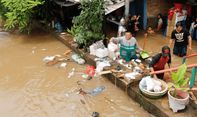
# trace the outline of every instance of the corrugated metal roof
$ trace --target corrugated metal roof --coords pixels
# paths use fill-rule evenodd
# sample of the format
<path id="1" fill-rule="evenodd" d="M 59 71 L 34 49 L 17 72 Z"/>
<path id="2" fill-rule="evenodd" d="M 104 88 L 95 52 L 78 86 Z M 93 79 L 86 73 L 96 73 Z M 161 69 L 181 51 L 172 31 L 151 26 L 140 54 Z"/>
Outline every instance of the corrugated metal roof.
<path id="1" fill-rule="evenodd" d="M 125 0 L 105 0 L 105 15 L 109 14 L 114 11 L 124 6 L 125 4 Z M 79 4 L 80 2 L 80 0 L 53 0 L 54 2 L 62 7 L 67 7 L 72 6 L 76 4 Z"/>

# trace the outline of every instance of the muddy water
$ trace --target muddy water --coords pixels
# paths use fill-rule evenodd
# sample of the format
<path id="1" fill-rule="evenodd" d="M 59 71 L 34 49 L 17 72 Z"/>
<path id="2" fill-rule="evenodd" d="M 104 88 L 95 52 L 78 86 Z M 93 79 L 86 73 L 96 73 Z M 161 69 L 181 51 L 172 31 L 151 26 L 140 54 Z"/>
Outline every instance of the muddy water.
<path id="1" fill-rule="evenodd" d="M 151 56 L 152 56 L 160 52 L 161 52 L 161 50 L 162 46 L 170 44 L 169 43 L 170 38 L 169 37 L 165 37 L 159 34 L 152 34 L 154 35 L 150 35 L 147 37 L 147 41 L 145 42 L 145 46 L 144 50 L 148 51 Z M 182 63 L 182 57 L 178 57 L 172 54 L 172 62 L 171 67 L 176 67 L 181 65 Z M 192 51 L 188 51 L 188 55 L 192 54 L 197 53 L 197 41 L 193 40 L 192 41 Z M 187 65 L 196 64 L 197 62 L 197 56 L 193 57 L 186 59 L 186 63 Z M 143 47 L 144 41 L 144 39 L 143 34 L 140 34 L 136 37 L 138 41 L 141 46 L 142 47 Z M 164 74 L 166 75 L 164 76 L 166 81 L 171 81 L 170 75 L 168 72 Z M 187 77 L 191 77 L 191 69 L 188 69 L 187 72 Z M 171 49 L 171 53 L 172 53 L 173 47 L 172 45 Z M 197 87 L 197 82 L 196 80 L 195 87 Z M 166 64 L 166 68 L 168 68 L 167 66 Z M 197 78 L 197 75 L 196 76 Z"/>
<path id="2" fill-rule="evenodd" d="M 86 80 L 81 77 L 81 74 L 84 72 L 85 66 L 78 65 L 72 62 L 67 62 L 66 68 L 58 68 L 59 64 L 50 67 L 45 65 L 42 60 L 45 56 L 52 55 L 61 54 L 68 49 L 67 47 L 49 35 L 45 35 L 37 36 L 10 35 L 6 33 L 0 33 L 0 117 L 91 117 L 92 112 L 96 111 L 100 113 L 101 117 L 146 117 L 150 116 L 145 110 L 140 107 L 140 105 L 131 100 L 124 92 L 117 88 L 107 80 L 104 78 L 95 78 L 91 80 Z M 105 86 L 105 90 L 101 93 L 96 96 L 82 95 L 78 94 L 78 89 L 82 88 L 87 91 L 95 88 L 97 86 Z M 72 68 L 76 69 L 75 75 L 68 79 L 68 75 Z"/>
<path id="3" fill-rule="evenodd" d="M 154 35 L 150 35 L 147 37 L 147 41 L 146 41 L 144 50 L 148 51 L 151 55 L 155 55 L 157 53 L 161 52 L 161 50 L 162 46 L 170 44 L 169 43 L 169 39 L 170 39 L 169 37 L 165 37 L 161 35 L 157 34 L 152 34 Z M 182 58 L 180 57 L 178 57 L 172 54 L 172 67 L 174 67 L 180 65 L 182 61 Z M 188 51 L 188 54 L 197 53 L 197 41 L 193 40 L 192 43 L 192 51 Z M 139 42 L 139 43 L 143 48 L 144 40 L 143 34 L 140 34 L 136 37 Z M 197 57 L 194 57 L 187 59 L 186 64 L 192 64 L 197 63 Z M 172 53 L 173 46 L 171 47 L 171 51 Z"/>

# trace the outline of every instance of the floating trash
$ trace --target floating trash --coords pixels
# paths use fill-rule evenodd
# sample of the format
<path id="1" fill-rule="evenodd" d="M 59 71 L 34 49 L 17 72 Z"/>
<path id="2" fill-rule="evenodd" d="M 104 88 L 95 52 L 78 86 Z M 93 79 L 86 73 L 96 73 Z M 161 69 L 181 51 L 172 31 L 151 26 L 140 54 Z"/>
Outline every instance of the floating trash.
<path id="1" fill-rule="evenodd" d="M 105 87 L 103 86 L 99 86 L 97 87 L 88 93 L 91 94 L 89 95 L 95 96 L 100 93 L 104 91 Z"/>
<path id="2" fill-rule="evenodd" d="M 46 62 L 53 61 L 55 58 L 55 56 L 45 56 L 47 57 L 43 58 L 43 61 Z"/>
<path id="3" fill-rule="evenodd" d="M 73 60 L 79 64 L 85 64 L 85 60 L 78 55 L 77 54 L 73 54 L 71 57 Z"/>
<path id="4" fill-rule="evenodd" d="M 48 50 L 44 48 L 40 50 L 45 51 Z"/>
<path id="5" fill-rule="evenodd" d="M 68 78 L 70 78 L 74 75 L 75 69 L 76 68 L 72 68 L 72 71 L 69 73 Z"/>
<path id="6" fill-rule="evenodd" d="M 35 50 L 32 50 L 32 54 L 36 53 L 35 52 Z"/>
<path id="7" fill-rule="evenodd" d="M 61 63 L 60 66 L 60 68 L 65 68 L 67 65 L 67 63 Z"/>
<path id="8" fill-rule="evenodd" d="M 97 112 L 93 112 L 92 115 L 92 117 L 99 117 L 99 113 Z"/>
<path id="9" fill-rule="evenodd" d="M 90 76 L 94 77 L 95 73 L 95 67 L 93 66 L 87 66 L 86 69 L 86 74 Z"/>
<path id="10" fill-rule="evenodd" d="M 85 101 L 81 99 L 80 98 L 80 102 L 83 104 L 85 104 Z"/>

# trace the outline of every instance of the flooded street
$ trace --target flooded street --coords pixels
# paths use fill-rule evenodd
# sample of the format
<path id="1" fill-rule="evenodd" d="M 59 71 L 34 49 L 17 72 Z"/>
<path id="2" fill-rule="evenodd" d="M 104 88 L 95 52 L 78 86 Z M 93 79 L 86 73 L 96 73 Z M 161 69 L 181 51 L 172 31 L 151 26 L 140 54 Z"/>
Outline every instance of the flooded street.
<path id="1" fill-rule="evenodd" d="M 105 78 L 94 78 L 91 80 L 87 80 L 82 78 L 82 74 L 85 70 L 86 66 L 84 65 L 79 65 L 73 62 L 67 62 L 66 68 L 58 68 L 59 64 L 52 66 L 46 66 L 42 59 L 47 56 L 52 55 L 61 54 L 65 52 L 68 48 L 50 35 L 46 34 L 39 36 L 10 35 L 6 33 L 0 33 L 0 94 L 0 117 L 90 117 L 94 111 L 99 112 L 101 117 L 147 117 L 152 116 L 142 108 L 135 102 L 128 97 L 125 93 L 115 86 Z M 99 94 L 95 96 L 85 95 L 78 94 L 78 90 L 81 88 L 88 91 L 93 89 L 98 86 L 104 86 L 105 90 Z M 75 74 L 70 78 L 68 78 L 69 71 L 70 73 L 73 67 L 76 70 Z"/>

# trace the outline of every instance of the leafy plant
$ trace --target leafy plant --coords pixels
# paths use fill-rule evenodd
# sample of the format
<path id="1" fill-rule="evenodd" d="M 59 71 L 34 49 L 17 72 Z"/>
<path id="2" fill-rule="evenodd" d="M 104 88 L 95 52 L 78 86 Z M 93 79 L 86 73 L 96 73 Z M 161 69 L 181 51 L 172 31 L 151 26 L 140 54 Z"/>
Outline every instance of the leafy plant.
<path id="1" fill-rule="evenodd" d="M 104 13 L 105 12 L 104 7 L 104 0 L 82 0 L 80 8 L 81 8 L 81 12 L 79 16 L 75 17 L 74 16 L 73 23 L 73 28 L 72 26 L 70 30 L 67 31 L 70 32 L 75 38 L 77 43 L 85 46 L 86 48 L 94 42 L 103 39 L 104 37 L 102 30 Z"/>
<path id="2" fill-rule="evenodd" d="M 43 1 L 41 0 L 1 0 L 1 4 L 7 9 L 7 11 L 5 15 L 6 17 L 5 29 L 8 30 L 14 29 L 18 28 L 20 32 L 27 30 L 29 25 L 31 21 L 31 16 L 33 12 L 32 8 L 33 9 L 36 6 L 43 4 Z"/>
<path id="3" fill-rule="evenodd" d="M 7 12 L 7 8 L 2 4 L 1 3 L 2 0 L 0 0 L 0 19 L 6 19 L 5 13 Z"/>
<path id="4" fill-rule="evenodd" d="M 187 68 L 185 63 L 180 66 L 179 67 L 177 72 L 172 72 L 172 78 L 173 82 L 170 87 L 171 88 L 175 88 L 175 89 L 172 93 L 173 96 L 176 97 L 177 97 L 177 90 L 187 91 L 187 88 L 184 87 L 187 85 L 189 78 L 185 78 Z"/>

